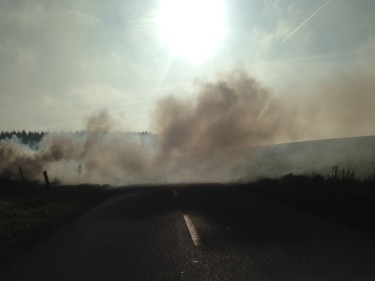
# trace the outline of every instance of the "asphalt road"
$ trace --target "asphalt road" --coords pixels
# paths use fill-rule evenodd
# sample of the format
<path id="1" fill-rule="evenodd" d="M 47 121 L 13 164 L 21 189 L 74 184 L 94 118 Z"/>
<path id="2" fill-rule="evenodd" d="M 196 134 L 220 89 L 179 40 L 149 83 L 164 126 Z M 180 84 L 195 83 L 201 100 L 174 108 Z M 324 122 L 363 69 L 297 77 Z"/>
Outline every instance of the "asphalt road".
<path id="1" fill-rule="evenodd" d="M 323 280 L 356 281 L 375 280 L 375 240 L 373 235 L 293 208 L 276 201 L 257 196 L 245 188 L 216 185 L 196 185 L 192 186 L 148 187 L 126 190 L 117 196 L 106 201 L 70 223 L 35 247 L 0 273 L 0 280 L 54 281 L 61 280 L 131 280 L 289 280 Z M 201 242 L 200 246 L 195 246 L 183 215 L 189 217 Z"/>

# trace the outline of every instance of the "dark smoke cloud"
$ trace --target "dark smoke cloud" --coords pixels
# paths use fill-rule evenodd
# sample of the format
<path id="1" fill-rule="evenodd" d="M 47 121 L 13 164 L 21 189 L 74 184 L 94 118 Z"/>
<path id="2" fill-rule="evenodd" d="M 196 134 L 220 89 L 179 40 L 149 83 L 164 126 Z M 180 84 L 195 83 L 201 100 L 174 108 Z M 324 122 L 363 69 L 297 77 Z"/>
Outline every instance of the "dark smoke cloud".
<path id="1" fill-rule="evenodd" d="M 283 139 L 291 139 L 295 134 L 292 124 L 292 111 L 285 106 L 284 102 L 276 97 L 256 80 L 240 69 L 213 82 L 201 83 L 200 90 L 197 95 L 188 99 L 179 98 L 175 95 L 166 97 L 157 103 L 153 118 L 153 125 L 152 130 L 158 133 L 159 139 L 159 145 L 154 162 L 158 166 L 164 165 L 168 179 L 175 182 L 182 181 L 226 181 L 243 176 L 244 168 L 248 159 L 241 148 L 270 144 Z"/>
<path id="2" fill-rule="evenodd" d="M 278 176 L 283 173 L 294 172 L 302 173 L 314 170 L 321 172 L 326 171 L 336 164 L 358 168 L 373 163 L 368 150 L 375 150 L 375 141 L 367 140 L 365 145 L 361 142 L 348 142 L 337 146 L 331 143 L 327 146 L 299 145 L 263 146 L 271 144 L 306 139 L 315 139 L 357 135 L 375 131 L 375 112 L 372 108 L 375 104 L 375 79 L 374 71 L 359 71 L 354 74 L 333 75 L 331 79 L 318 84 L 314 89 L 306 89 L 306 93 L 294 93 L 275 94 L 242 70 L 237 70 L 227 75 L 219 77 L 217 81 L 201 83 L 197 94 L 185 99 L 174 95 L 163 98 L 156 105 L 152 117 L 151 128 L 155 135 L 147 136 L 119 133 L 115 131 L 116 123 L 106 110 L 92 115 L 85 119 L 85 134 L 80 135 L 68 134 L 47 134 L 36 149 L 22 144 L 15 138 L 0 141 L 0 176 L 18 177 L 18 166 L 22 166 L 25 176 L 29 179 L 42 180 L 42 170 L 48 170 L 50 176 L 64 183 L 107 183 L 118 185 L 134 183 L 226 181 L 244 179 L 252 179 L 262 176 Z"/>
<path id="3" fill-rule="evenodd" d="M 167 154 L 180 153 L 180 154 L 221 149 L 229 149 L 244 146 L 250 146 L 273 143 L 276 138 L 292 135 L 293 132 L 288 124 L 291 120 L 290 113 L 279 99 L 271 95 L 271 93 L 258 82 L 242 71 L 237 71 L 213 83 L 201 84 L 201 90 L 195 99 L 185 100 L 179 99 L 174 96 L 167 97 L 159 102 L 153 119 L 155 123 L 154 128 L 161 137 L 161 152 Z"/>

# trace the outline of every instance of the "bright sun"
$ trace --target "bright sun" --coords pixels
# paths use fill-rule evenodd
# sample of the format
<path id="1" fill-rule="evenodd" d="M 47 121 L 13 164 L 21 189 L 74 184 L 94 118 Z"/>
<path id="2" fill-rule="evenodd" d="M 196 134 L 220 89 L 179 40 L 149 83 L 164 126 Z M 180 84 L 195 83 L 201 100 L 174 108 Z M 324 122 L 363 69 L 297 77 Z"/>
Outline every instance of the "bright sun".
<path id="1" fill-rule="evenodd" d="M 222 40 L 226 32 L 225 14 L 224 7 L 224 0 L 160 0 L 159 19 L 161 30 L 162 41 L 170 48 L 174 55 L 181 55 L 189 58 L 195 61 L 201 61 L 210 55 Z"/>

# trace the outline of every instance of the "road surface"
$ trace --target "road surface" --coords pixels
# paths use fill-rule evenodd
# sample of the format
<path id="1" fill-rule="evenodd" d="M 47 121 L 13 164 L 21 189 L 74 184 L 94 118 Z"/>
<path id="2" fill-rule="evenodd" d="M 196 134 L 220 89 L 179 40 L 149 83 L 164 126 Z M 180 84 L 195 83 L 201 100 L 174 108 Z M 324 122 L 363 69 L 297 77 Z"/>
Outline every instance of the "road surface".
<path id="1" fill-rule="evenodd" d="M 303 280 L 356 281 L 375 280 L 375 240 L 372 234 L 346 227 L 336 222 L 304 212 L 278 202 L 258 196 L 246 188 L 217 185 L 207 185 L 148 187 L 125 190 L 117 196 L 106 201 L 73 221 L 35 247 L 0 273 L 0 280 L 54 281 L 63 280 L 79 281 L 90 280 L 242 280 Z"/>

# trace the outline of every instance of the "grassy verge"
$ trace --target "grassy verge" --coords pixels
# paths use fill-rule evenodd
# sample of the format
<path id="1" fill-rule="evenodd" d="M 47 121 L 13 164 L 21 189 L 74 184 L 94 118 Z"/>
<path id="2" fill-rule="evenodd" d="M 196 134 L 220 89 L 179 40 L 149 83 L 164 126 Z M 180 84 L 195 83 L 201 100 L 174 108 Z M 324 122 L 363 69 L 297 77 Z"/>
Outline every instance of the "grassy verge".
<path id="1" fill-rule="evenodd" d="M 4 265 L 12 260 L 18 255 L 20 251 L 28 248 L 40 241 L 49 233 L 54 231 L 71 218 L 81 213 L 108 198 L 115 192 L 111 189 L 101 186 L 90 186 L 86 185 L 76 186 L 53 186 L 49 189 L 42 185 L 34 184 L 31 183 L 22 185 L 18 183 L 4 181 L 0 183 L 0 264 Z"/>
<path id="2" fill-rule="evenodd" d="M 348 179 L 326 178 L 319 176 L 310 177 L 304 176 L 288 175 L 280 179 L 265 179 L 246 185 L 251 191 L 266 197 L 286 203 L 293 206 L 322 216 L 328 218 L 337 220 L 348 225 L 363 228 L 375 233 L 375 180 L 370 180 L 364 181 L 353 179 Z"/>

